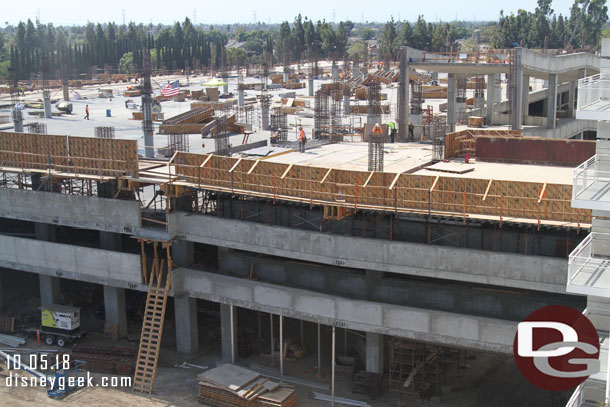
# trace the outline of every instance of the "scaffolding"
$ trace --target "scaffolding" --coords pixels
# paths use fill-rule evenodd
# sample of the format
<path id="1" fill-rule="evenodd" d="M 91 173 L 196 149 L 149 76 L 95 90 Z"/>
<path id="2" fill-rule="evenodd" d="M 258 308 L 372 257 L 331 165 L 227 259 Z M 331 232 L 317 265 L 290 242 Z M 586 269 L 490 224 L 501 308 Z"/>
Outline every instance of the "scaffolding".
<path id="1" fill-rule="evenodd" d="M 169 153 L 168 156 L 172 156 L 176 151 L 189 152 L 190 147 L 189 142 L 189 134 L 167 134 L 168 141 L 167 148 Z"/>
<path id="2" fill-rule="evenodd" d="M 331 142 L 337 142 L 342 141 L 342 115 L 343 91 L 343 85 L 340 79 L 338 77 L 333 81 L 333 85 L 330 91 L 331 101 L 331 105 L 329 110 L 330 116 L 330 131 L 329 138 Z"/>
<path id="3" fill-rule="evenodd" d="M 467 82 L 466 78 L 457 78 L 456 97 L 456 118 L 457 122 L 464 122 L 466 119 L 466 101 L 467 99 L 466 94 Z"/>
<path id="4" fill-rule="evenodd" d="M 428 138 L 432 140 L 433 148 L 433 162 L 442 161 L 444 158 L 445 136 L 447 131 L 446 117 L 434 117 L 428 125 L 423 128 L 428 130 Z"/>
<path id="5" fill-rule="evenodd" d="M 111 126 L 100 126 L 94 128 L 95 136 L 97 138 L 111 139 L 115 139 L 115 128 Z"/>
<path id="6" fill-rule="evenodd" d="M 35 134 L 47 134 L 47 127 L 45 123 L 35 122 L 28 124 L 29 132 Z"/>
<path id="7" fill-rule="evenodd" d="M 443 356 L 444 348 L 409 342 L 403 339 L 394 338 L 390 344 L 389 367 L 389 390 L 390 406 L 395 407 L 404 407 L 414 405 L 418 399 L 427 398 L 440 392 L 440 387 L 443 375 L 440 366 L 440 361 Z"/>

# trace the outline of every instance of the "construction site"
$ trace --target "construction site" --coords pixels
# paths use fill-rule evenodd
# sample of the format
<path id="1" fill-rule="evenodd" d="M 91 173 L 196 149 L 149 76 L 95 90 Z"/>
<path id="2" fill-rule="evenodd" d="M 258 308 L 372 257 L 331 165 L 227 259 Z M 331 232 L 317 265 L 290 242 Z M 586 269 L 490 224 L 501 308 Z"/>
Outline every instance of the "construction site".
<path id="1" fill-rule="evenodd" d="M 152 70 L 146 52 L 141 76 L 100 75 L 73 82 L 41 72 L 40 79 L 25 85 L 13 77 L 0 91 L 0 213 L 0 344 L 5 359 L 68 355 L 100 383 L 103 375 L 125 380 L 111 389 L 96 385 L 72 390 L 60 402 L 48 397 L 50 389 L 7 386 L 10 369 L 0 371 L 0 397 L 5 405 L 108 405 L 244 407 L 347 406 L 571 406 L 572 392 L 547 392 L 533 386 L 519 373 L 512 354 L 517 324 L 539 307 L 562 304 L 584 312 L 590 302 L 585 293 L 570 289 L 569 255 L 589 238 L 596 208 L 572 205 L 575 173 L 596 154 L 596 139 L 610 137 L 594 116 L 577 121 L 577 100 L 587 94 L 578 84 L 601 71 L 605 57 L 590 53 L 518 48 L 469 53 L 433 53 L 402 46 L 399 61 L 384 64 L 312 59 L 298 64 L 204 67 L 178 72 Z M 168 97 L 160 91 L 178 81 L 178 91 Z M 68 327 L 59 327 L 59 315 L 69 320 Z M 607 327 L 602 352 L 607 356 Z"/>

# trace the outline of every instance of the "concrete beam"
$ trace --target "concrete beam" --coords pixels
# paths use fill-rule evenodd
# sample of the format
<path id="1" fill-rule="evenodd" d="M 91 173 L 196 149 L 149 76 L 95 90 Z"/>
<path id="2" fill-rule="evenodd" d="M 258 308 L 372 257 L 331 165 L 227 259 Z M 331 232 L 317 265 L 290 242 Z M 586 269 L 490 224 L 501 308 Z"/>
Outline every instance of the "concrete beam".
<path id="1" fill-rule="evenodd" d="M 488 251 L 447 247 L 413 243 L 335 235 L 214 217 L 176 212 L 172 227 L 180 231 L 183 239 L 208 244 L 259 253 L 332 265 L 340 264 L 348 267 L 435 278 L 559 293 L 565 293 L 567 278 L 567 260 L 563 259 Z M 488 268 L 493 263 L 496 267 Z"/>
<path id="2" fill-rule="evenodd" d="M 554 129 L 556 126 L 557 97 L 557 74 L 549 74 L 549 83 L 548 87 L 549 91 L 547 106 L 547 129 Z"/>
<path id="3" fill-rule="evenodd" d="M 39 276 L 40 291 L 41 305 L 58 304 L 60 303 L 60 280 L 58 277 L 54 277 L 43 275 Z"/>
<path id="4" fill-rule="evenodd" d="M 180 296 L 175 297 L 174 304 L 176 327 L 176 344 L 178 352 L 186 354 L 193 354 L 199 351 L 198 323 L 196 299 L 188 296 Z"/>
<path id="5" fill-rule="evenodd" d="M 103 287 L 105 314 L 105 318 L 106 322 L 115 323 L 119 325 L 119 339 L 127 336 L 128 331 L 127 322 L 127 314 L 125 296 L 125 289 L 121 288 L 104 285 Z"/>
<path id="6" fill-rule="evenodd" d="M 414 340 L 456 347 L 506 353 L 512 353 L 512 343 L 516 330 L 517 322 L 387 304 L 358 300 L 271 284 L 191 269 L 179 268 L 174 271 L 174 289 L 177 295 L 185 295 L 225 304 L 221 309 L 221 329 L 223 333 L 223 359 L 227 360 L 231 350 L 231 327 L 235 333 L 235 325 L 231 324 L 229 316 L 231 309 L 229 305 L 327 325 L 340 324 L 348 329 L 402 337 Z"/>
<path id="7" fill-rule="evenodd" d="M 83 228 L 121 233 L 134 233 L 141 225 L 141 212 L 139 202 L 45 192 L 41 191 L 32 191 L 7 188 L 0 188 L 0 217 Z"/>
<path id="8" fill-rule="evenodd" d="M 220 306 L 221 330 L 222 354 L 222 360 L 235 363 L 237 359 L 237 320 L 236 307 L 232 305 L 221 303 Z"/>
<path id="9" fill-rule="evenodd" d="M 384 337 L 382 334 L 367 332 L 366 335 L 366 371 L 379 374 L 383 374 L 384 350 Z"/>
<path id="10" fill-rule="evenodd" d="M 140 255 L 62 244 L 8 236 L 0 235 L 0 267 L 40 274 L 53 277 L 60 277 L 106 285 L 147 291 L 147 285 L 142 284 Z"/>

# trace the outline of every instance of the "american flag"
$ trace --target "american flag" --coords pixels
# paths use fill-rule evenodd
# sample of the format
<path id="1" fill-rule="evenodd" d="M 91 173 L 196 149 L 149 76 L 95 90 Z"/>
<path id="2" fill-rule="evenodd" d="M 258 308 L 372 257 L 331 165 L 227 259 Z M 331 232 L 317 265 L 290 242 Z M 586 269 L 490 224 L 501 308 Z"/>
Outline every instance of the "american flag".
<path id="1" fill-rule="evenodd" d="M 179 80 L 177 80 L 167 85 L 167 86 L 161 89 L 161 95 L 164 96 L 171 96 L 178 95 L 180 91 L 180 87 Z"/>

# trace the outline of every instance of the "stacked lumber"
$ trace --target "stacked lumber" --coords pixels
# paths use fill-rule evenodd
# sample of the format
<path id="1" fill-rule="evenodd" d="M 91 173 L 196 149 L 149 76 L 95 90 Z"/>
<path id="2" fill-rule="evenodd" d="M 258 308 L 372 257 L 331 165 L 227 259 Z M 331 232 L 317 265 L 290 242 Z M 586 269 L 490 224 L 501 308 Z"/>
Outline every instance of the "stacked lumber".
<path id="1" fill-rule="evenodd" d="M 97 372 L 125 375 L 132 375 L 137 355 L 137 348 L 118 347 L 96 346 L 81 344 L 74 344 L 72 351 L 72 359 L 85 361 L 89 370 Z"/>
<path id="2" fill-rule="evenodd" d="M 214 110 L 209 108 L 199 107 L 163 121 L 163 122 L 159 127 L 159 134 L 200 134 L 203 127 L 214 119 Z"/>
<path id="3" fill-rule="evenodd" d="M 230 406 L 247 407 L 294 407 L 296 403 L 296 394 L 293 389 L 281 386 L 277 383 L 266 378 L 254 371 L 230 364 L 224 364 L 199 375 L 198 402 L 213 407 L 226 407 Z"/>

